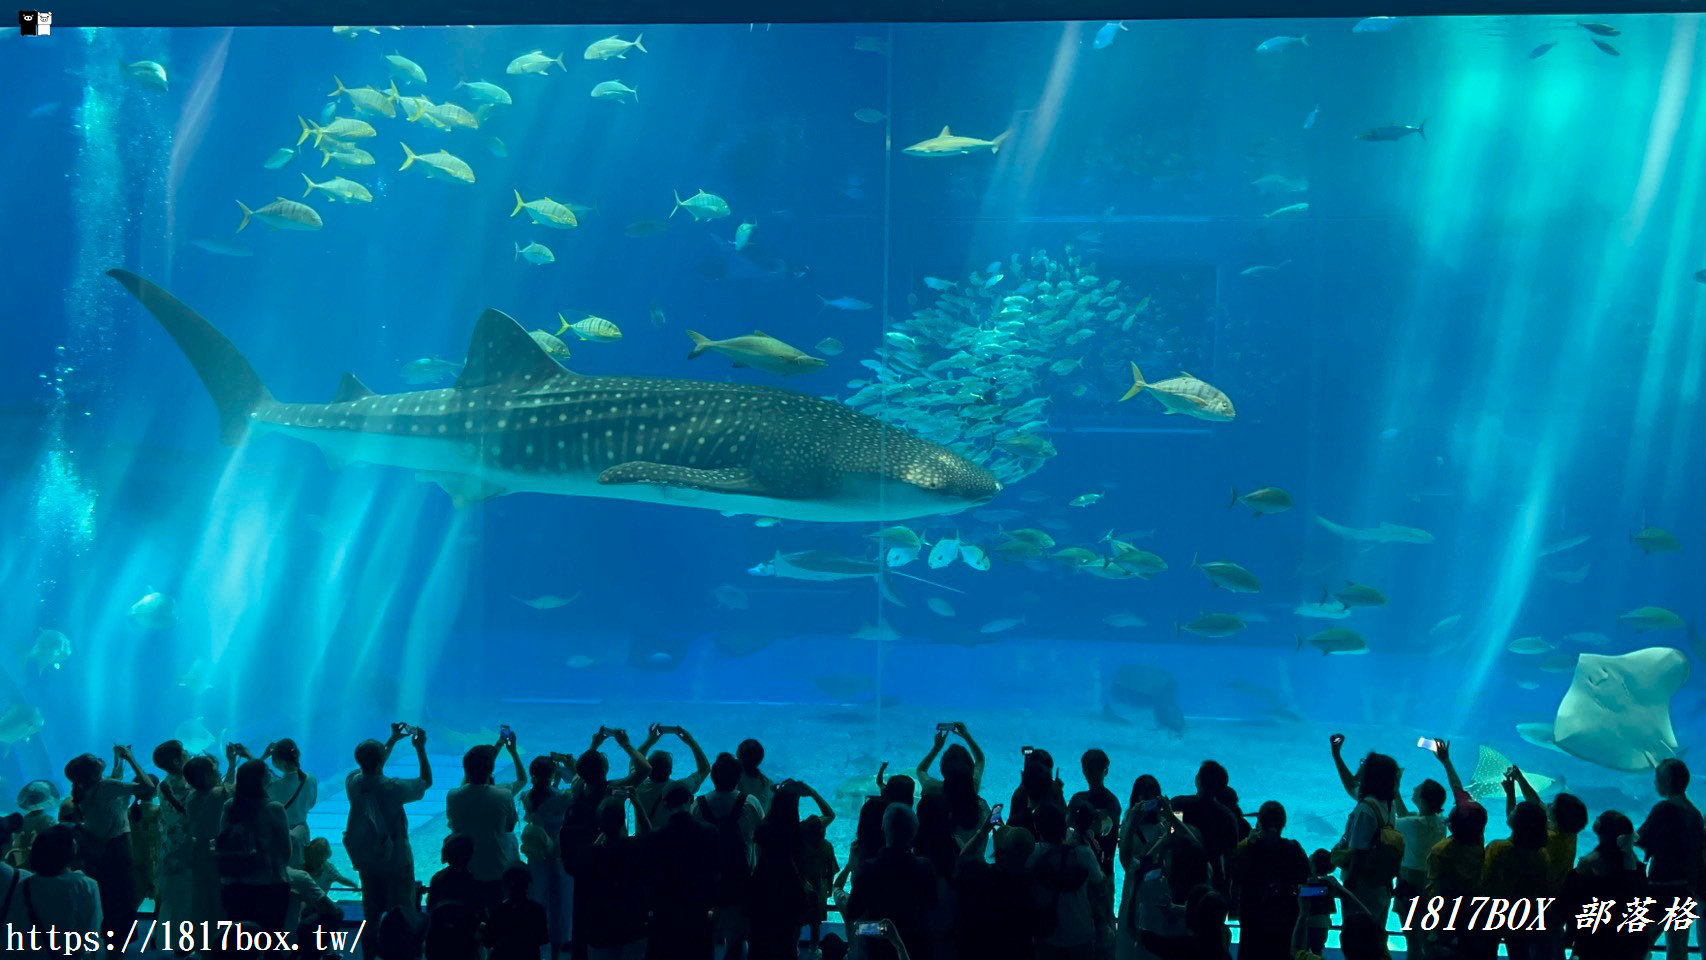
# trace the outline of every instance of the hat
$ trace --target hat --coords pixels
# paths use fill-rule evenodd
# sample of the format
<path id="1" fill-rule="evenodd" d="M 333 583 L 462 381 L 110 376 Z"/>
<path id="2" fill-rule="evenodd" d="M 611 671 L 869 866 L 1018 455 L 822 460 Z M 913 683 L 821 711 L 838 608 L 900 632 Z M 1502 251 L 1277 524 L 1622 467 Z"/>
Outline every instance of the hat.
<path id="1" fill-rule="evenodd" d="M 61 803 L 61 794 L 56 784 L 47 780 L 38 779 L 27 783 L 20 791 L 17 797 L 17 805 L 22 812 L 29 813 L 56 807 Z"/>

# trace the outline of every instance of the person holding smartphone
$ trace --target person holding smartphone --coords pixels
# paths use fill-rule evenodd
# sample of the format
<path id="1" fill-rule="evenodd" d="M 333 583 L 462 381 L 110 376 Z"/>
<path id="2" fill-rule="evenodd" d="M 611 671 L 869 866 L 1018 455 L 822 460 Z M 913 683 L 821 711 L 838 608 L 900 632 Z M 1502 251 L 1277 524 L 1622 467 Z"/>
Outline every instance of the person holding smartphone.
<path id="1" fill-rule="evenodd" d="M 354 756 L 359 768 L 345 778 L 345 791 L 349 801 L 349 813 L 343 839 L 346 850 L 361 879 L 363 915 L 376 919 L 395 907 L 410 911 L 416 908 L 414 860 L 408 837 L 408 820 L 403 807 L 422 798 L 433 782 L 426 751 L 427 733 L 404 723 L 395 723 L 387 742 L 368 739 L 357 745 Z M 414 746 L 419 766 L 418 778 L 396 779 L 384 775 L 383 768 L 394 746 L 406 738 Z"/>
<path id="2" fill-rule="evenodd" d="M 697 794 L 710 773 L 711 763 L 704 750 L 689 731 L 680 726 L 653 723 L 648 729 L 647 739 L 636 749 L 646 755 L 651 766 L 649 774 L 635 786 L 635 804 L 646 811 L 649 822 L 653 828 L 661 826 L 666 818 L 660 817 L 662 798 L 674 784 L 683 784 L 692 794 Z M 673 757 L 668 751 L 652 749 L 664 736 L 676 736 L 693 754 L 696 770 L 679 780 L 673 778 Z"/>
<path id="3" fill-rule="evenodd" d="M 1259 808 L 1255 830 L 1236 847 L 1231 874 L 1234 899 L 1240 921 L 1239 960 L 1286 960 L 1298 906 L 1298 889 L 1309 876 L 1309 860 L 1298 841 L 1282 836 L 1287 817 L 1284 807 L 1276 801 L 1268 801 Z"/>

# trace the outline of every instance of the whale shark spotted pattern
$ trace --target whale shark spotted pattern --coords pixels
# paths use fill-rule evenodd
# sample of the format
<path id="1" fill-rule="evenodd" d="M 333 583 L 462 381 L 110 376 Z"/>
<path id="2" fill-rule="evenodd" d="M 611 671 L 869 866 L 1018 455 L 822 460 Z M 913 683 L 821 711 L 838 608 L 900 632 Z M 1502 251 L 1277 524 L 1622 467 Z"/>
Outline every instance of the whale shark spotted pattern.
<path id="1" fill-rule="evenodd" d="M 379 396 L 347 372 L 331 402 L 318 405 L 276 402 L 246 358 L 218 330 L 169 293 L 135 274 L 117 269 L 107 272 L 143 304 L 184 352 L 218 406 L 224 443 L 241 443 L 252 430 L 275 431 L 317 444 L 333 464 L 365 462 L 413 469 L 419 478 L 441 484 L 461 506 L 514 491 L 615 498 L 815 521 L 888 521 L 955 512 L 992 500 L 1002 486 L 989 472 L 954 453 L 832 401 L 777 388 L 644 377 L 579 375 L 561 367 L 508 315 L 488 309 L 476 323 L 465 367 L 453 387 Z"/>

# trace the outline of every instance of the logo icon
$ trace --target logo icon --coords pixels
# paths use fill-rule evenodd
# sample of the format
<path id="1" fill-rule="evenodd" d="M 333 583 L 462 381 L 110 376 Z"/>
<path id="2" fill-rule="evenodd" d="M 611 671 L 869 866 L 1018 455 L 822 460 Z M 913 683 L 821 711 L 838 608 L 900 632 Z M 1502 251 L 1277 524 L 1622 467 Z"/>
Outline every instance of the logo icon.
<path id="1" fill-rule="evenodd" d="M 19 17 L 20 34 L 24 36 L 50 35 L 52 16 L 51 12 L 28 10 L 19 10 Z"/>

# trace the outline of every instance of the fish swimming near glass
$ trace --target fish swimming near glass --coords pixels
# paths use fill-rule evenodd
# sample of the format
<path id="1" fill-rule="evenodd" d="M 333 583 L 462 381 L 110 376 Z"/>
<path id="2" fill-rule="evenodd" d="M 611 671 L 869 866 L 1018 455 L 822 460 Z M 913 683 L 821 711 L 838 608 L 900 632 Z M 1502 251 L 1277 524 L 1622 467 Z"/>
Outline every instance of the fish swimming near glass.
<path id="1" fill-rule="evenodd" d="M 149 311 L 184 352 L 218 407 L 224 443 L 236 445 L 255 429 L 282 433 L 317 444 L 333 464 L 364 462 L 412 469 L 419 479 L 440 484 L 461 505 L 518 492 L 613 498 L 811 521 L 850 522 L 890 521 L 959 511 L 989 502 L 1003 487 L 991 473 L 952 452 L 832 401 L 776 388 L 646 377 L 578 375 L 561 367 L 508 315 L 488 309 L 475 325 L 466 363 L 452 387 L 379 396 L 348 373 L 328 403 L 301 404 L 277 402 L 247 359 L 219 331 L 168 292 L 132 272 L 108 270 Z"/>

